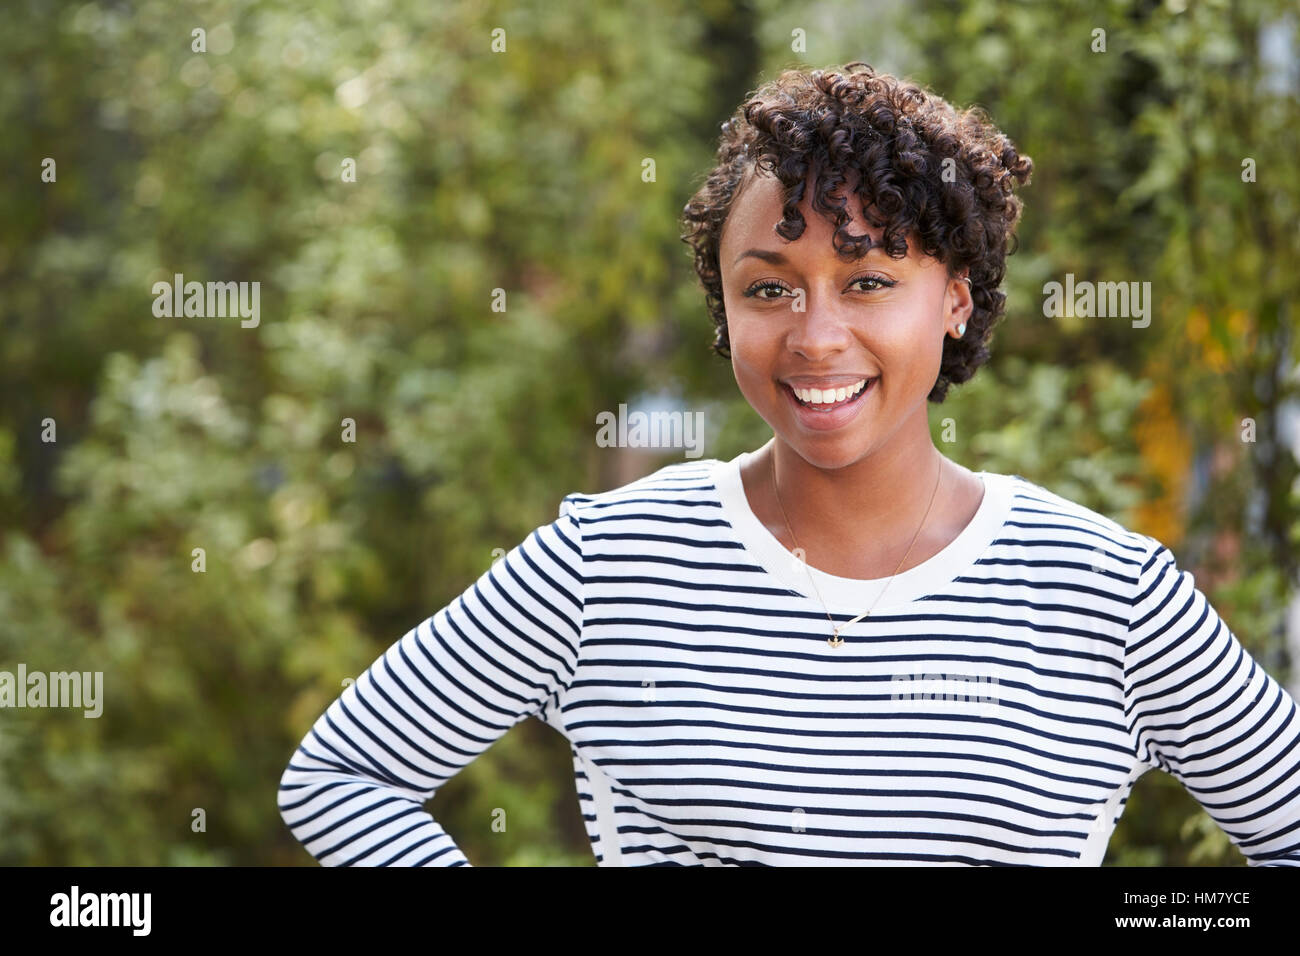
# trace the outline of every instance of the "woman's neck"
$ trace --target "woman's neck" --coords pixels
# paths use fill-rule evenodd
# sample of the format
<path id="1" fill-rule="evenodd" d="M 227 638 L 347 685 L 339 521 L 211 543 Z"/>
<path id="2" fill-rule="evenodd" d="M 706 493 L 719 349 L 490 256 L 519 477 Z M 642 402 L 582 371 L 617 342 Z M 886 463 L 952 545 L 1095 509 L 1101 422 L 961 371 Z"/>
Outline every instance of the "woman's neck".
<path id="1" fill-rule="evenodd" d="M 918 565 L 943 549 L 970 523 L 982 500 L 983 484 L 974 474 L 943 456 L 927 438 L 924 442 L 899 451 L 885 450 L 841 468 L 826 470 L 809 463 L 788 445 L 775 438 L 750 457 L 741 479 L 752 511 L 787 549 L 802 548 L 808 565 L 836 576 L 863 579 L 888 578 Z M 773 485 L 773 455 L 780 497 Z"/>

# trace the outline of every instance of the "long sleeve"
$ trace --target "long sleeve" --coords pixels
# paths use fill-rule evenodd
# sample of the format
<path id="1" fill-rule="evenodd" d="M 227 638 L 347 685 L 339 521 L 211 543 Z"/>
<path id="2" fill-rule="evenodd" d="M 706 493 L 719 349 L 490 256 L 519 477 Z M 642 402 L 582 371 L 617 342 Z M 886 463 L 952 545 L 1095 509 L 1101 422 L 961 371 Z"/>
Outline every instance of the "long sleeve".
<path id="1" fill-rule="evenodd" d="M 1144 556 L 1133 601 L 1124 664 L 1125 712 L 1136 752 L 1148 766 L 1161 768 L 1176 777 L 1230 838 L 1251 865 L 1300 865 L 1300 718 L 1294 698 L 1249 655 L 1196 586 L 1191 573 L 1177 568 L 1173 554 L 1157 540 L 1143 535 L 1151 547 Z"/>
<path id="2" fill-rule="evenodd" d="M 443 784 L 520 721 L 543 710 L 573 678 L 579 650 L 583 610 L 582 534 L 571 496 L 564 498 L 557 521 L 539 528 L 486 571 L 456 599 L 398 639 L 327 708 L 301 742 L 281 778 L 277 801 L 282 818 L 293 834 L 321 864 L 331 866 L 462 866 L 470 863 L 441 825 L 422 806 Z"/>

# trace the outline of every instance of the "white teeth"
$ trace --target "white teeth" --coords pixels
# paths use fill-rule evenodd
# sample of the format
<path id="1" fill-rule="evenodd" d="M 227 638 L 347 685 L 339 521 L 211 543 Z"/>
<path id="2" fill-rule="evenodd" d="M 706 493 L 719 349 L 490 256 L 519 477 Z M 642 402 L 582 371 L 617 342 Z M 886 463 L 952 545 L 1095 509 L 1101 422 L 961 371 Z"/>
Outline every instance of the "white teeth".
<path id="1" fill-rule="evenodd" d="M 816 404 L 832 404 L 844 401 L 854 396 L 864 388 L 868 380 L 862 379 L 851 386 L 837 389 L 806 389 L 792 388 L 799 399 L 807 403 Z"/>

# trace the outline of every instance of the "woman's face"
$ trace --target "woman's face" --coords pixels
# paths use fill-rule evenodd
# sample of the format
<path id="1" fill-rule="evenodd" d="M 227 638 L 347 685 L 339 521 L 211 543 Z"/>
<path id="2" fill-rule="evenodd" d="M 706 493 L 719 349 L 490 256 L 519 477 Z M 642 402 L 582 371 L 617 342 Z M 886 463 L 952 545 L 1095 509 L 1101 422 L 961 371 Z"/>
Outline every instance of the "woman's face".
<path id="1" fill-rule="evenodd" d="M 733 370 L 741 393 L 778 436 L 814 466 L 830 469 L 846 466 L 887 447 L 900 454 L 914 442 L 930 443 L 927 398 L 939 374 L 944 336 L 969 317 L 971 302 L 965 282 L 949 278 L 944 265 L 920 254 L 911 236 L 907 258 L 894 260 L 876 245 L 859 261 L 843 261 L 830 245 L 835 228 L 811 208 L 812 182 L 799 205 L 807 227 L 793 244 L 776 235 L 773 228 L 781 219 L 781 184 L 772 176 L 759 173 L 742 190 L 725 223 L 720 245 L 720 266 Z M 846 185 L 852 234 L 869 233 L 877 243 L 882 232 L 867 225 L 851 179 Z M 869 383 L 859 393 L 821 408 L 798 401 L 796 390 L 819 387 L 822 404 L 865 379 Z"/>

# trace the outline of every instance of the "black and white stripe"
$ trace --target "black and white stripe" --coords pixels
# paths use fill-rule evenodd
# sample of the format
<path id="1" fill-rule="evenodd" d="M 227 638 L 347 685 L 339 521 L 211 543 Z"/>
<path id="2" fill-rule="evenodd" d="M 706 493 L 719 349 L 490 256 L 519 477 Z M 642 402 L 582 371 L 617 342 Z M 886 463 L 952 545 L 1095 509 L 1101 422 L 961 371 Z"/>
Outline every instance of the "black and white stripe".
<path id="1" fill-rule="evenodd" d="M 857 582 L 802 567 L 757 520 L 743 498 L 738 459 L 676 463 L 617 490 L 565 497 L 557 520 L 536 530 L 455 600 L 401 638 L 328 708 L 305 738 L 283 775 L 278 803 L 285 822 L 313 856 L 326 865 L 466 865 L 464 854 L 420 804 L 518 721 L 535 714 L 570 740 L 580 804 L 596 858 L 601 865 L 1098 865 L 1135 780 L 1153 766 L 1175 774 L 1253 864 L 1300 864 L 1300 719 L 1293 699 L 1251 659 L 1162 544 L 1017 476 L 983 473 L 985 498 L 969 527 L 945 550 L 893 580 L 869 617 L 845 630 L 846 645 L 831 649 L 825 609 L 805 583 L 811 572 L 837 623 L 854 618 L 881 596 L 881 582 Z M 954 688 L 979 688 L 962 699 L 899 698 L 898 691 Z"/>

